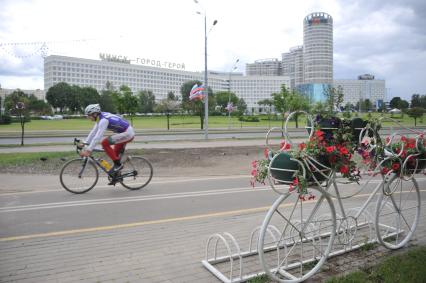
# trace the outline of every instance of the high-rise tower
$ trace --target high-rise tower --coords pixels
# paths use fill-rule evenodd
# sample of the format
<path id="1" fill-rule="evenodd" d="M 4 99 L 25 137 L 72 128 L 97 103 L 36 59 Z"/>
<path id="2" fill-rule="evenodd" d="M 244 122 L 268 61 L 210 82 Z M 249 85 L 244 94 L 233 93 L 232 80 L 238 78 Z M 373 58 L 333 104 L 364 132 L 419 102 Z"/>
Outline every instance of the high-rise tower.
<path id="1" fill-rule="evenodd" d="M 333 84 L 333 20 L 331 16 L 326 13 L 320 12 L 316 12 L 308 15 L 304 18 L 303 48 L 304 74 L 304 84 Z"/>

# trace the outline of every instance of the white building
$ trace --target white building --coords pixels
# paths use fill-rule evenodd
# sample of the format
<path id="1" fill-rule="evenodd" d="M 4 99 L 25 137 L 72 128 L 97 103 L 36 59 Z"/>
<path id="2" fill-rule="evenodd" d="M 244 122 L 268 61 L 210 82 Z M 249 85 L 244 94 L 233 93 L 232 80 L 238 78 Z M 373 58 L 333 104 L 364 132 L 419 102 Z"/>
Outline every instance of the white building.
<path id="1" fill-rule="evenodd" d="M 0 97 L 4 98 L 9 95 L 15 91 L 19 90 L 23 92 L 28 95 L 28 96 L 33 95 L 38 99 L 43 100 L 45 100 L 45 91 L 43 90 L 37 89 L 33 90 L 19 89 L 4 89 L 0 87 Z"/>
<path id="2" fill-rule="evenodd" d="M 246 64 L 246 75 L 249 76 L 278 76 L 282 75 L 281 65 L 281 61 L 275 58 L 271 58 L 273 59 L 265 59 L 257 60 L 253 63 Z"/>
<path id="3" fill-rule="evenodd" d="M 144 90 L 151 90 L 157 99 L 164 99 L 170 91 L 176 95 L 180 95 L 180 87 L 186 82 L 192 80 L 198 80 L 202 82 L 204 78 L 204 72 L 192 72 L 188 71 L 155 67 L 143 65 L 132 64 L 128 61 L 118 62 L 103 60 L 84 59 L 80 58 L 52 55 L 45 58 L 44 67 L 44 87 L 47 92 L 50 87 L 60 82 L 65 82 L 71 85 L 77 85 L 81 87 L 92 86 L 100 92 L 105 89 L 106 83 L 109 81 L 116 89 L 123 85 L 127 85 L 135 93 Z M 231 91 L 235 93 L 239 98 L 243 98 L 247 105 L 249 111 L 258 111 L 257 101 L 267 98 L 270 98 L 272 93 L 280 92 L 282 85 L 290 86 L 290 79 L 286 76 L 244 76 L 240 73 L 233 73 L 231 77 L 229 73 L 209 71 L 208 80 L 208 85 L 214 92 L 221 91 L 228 91 L 231 83 Z"/>
<path id="4" fill-rule="evenodd" d="M 375 105 L 379 104 L 384 102 L 385 98 L 385 80 L 378 80 L 374 78 L 374 76 L 367 74 L 358 76 L 358 80 L 344 79 L 338 79 L 334 80 L 334 86 L 336 89 L 339 85 L 343 88 L 344 98 L 344 104 L 350 103 L 356 105 L 360 100 L 364 100 L 368 99 Z"/>
<path id="5" fill-rule="evenodd" d="M 320 12 L 315 13 L 312 13 L 305 17 L 303 27 L 304 27 L 303 36 L 303 51 L 304 73 L 304 84 L 333 84 L 333 20 L 331 16 L 326 13 Z"/>

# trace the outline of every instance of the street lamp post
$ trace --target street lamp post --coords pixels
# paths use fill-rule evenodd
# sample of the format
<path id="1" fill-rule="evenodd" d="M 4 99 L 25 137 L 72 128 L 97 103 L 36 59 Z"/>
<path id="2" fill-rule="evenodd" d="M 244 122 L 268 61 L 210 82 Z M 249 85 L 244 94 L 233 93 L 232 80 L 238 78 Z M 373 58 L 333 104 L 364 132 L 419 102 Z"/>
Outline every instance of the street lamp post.
<path id="1" fill-rule="evenodd" d="M 208 84 L 207 63 L 207 39 L 208 35 L 207 30 L 207 20 L 206 13 L 205 9 L 203 9 L 204 13 L 203 12 L 204 20 L 204 61 L 205 65 L 204 72 L 204 88 L 203 92 L 205 101 L 204 106 L 205 114 L 204 125 L 205 139 L 208 140 Z M 212 27 L 217 24 L 217 20 L 214 20 L 212 26 L 209 31 L 209 33 Z M 194 3 L 202 5 L 196 0 L 194 0 Z M 198 12 L 196 13 L 200 14 L 202 13 Z"/>
<path id="2" fill-rule="evenodd" d="M 229 109 L 231 101 L 231 78 L 232 72 L 236 70 L 237 68 L 236 64 L 239 62 L 239 59 L 237 59 L 234 64 L 230 71 L 229 72 L 228 96 L 228 106 L 227 104 L 228 110 L 228 129 L 230 129 L 231 125 L 231 110 Z"/>

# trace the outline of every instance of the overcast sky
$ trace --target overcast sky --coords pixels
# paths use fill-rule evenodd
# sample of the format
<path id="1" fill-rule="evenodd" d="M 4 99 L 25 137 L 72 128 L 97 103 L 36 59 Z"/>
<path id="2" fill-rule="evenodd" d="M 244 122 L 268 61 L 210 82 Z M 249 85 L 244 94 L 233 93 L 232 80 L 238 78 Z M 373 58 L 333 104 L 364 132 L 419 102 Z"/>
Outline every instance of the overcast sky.
<path id="1" fill-rule="evenodd" d="M 426 94 L 426 0 L 353 0 L 264 0 L 260 1 L 238 0 L 200 0 L 198 5 L 192 0 L 66 0 L 0 0 L 0 83 L 2 88 L 43 89 L 43 60 L 40 55 L 41 44 L 15 45 L 9 43 L 47 42 L 47 55 L 60 55 L 93 59 L 99 59 L 99 52 L 138 58 L 144 58 L 185 64 L 187 71 L 202 71 L 204 67 L 204 18 L 195 12 L 207 12 L 208 27 L 215 20 L 219 21 L 208 35 L 208 70 L 229 71 L 236 60 L 240 58 L 237 71 L 244 72 L 246 63 L 251 63 L 258 59 L 273 58 L 281 59 L 281 54 L 288 51 L 291 47 L 303 44 L 303 18 L 311 12 L 325 12 L 331 15 L 334 21 L 334 79 L 354 79 L 361 74 L 369 73 L 380 79 L 385 79 L 389 97 L 400 96 L 410 100 L 412 93 Z"/>

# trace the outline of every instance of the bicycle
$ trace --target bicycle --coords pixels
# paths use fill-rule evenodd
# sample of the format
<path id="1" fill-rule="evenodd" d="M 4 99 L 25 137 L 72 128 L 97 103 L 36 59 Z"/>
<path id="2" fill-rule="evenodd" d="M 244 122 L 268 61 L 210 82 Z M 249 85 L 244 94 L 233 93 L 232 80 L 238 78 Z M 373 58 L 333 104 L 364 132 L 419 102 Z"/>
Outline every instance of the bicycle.
<path id="1" fill-rule="evenodd" d="M 366 244 L 378 242 L 389 249 L 397 249 L 406 245 L 413 235 L 419 221 L 421 204 L 419 187 L 414 175 L 419 172 L 418 166 L 419 162 L 426 162 L 424 159 L 417 160 L 414 169 L 410 169 L 413 174 L 406 176 L 400 176 L 391 171 L 386 174 L 381 174 L 382 179 L 368 196 L 362 206 L 350 209 L 345 208 L 342 200 L 351 198 L 366 188 L 368 184 L 374 180 L 373 176 L 381 172 L 381 166 L 390 159 L 400 157 L 400 153 L 392 152 L 386 152 L 381 161 L 373 171 L 372 176 L 361 188 L 347 196 L 343 196 L 339 190 L 337 183 L 349 184 L 349 182 L 339 182 L 335 171 L 317 161 L 312 157 L 307 157 L 303 160 L 291 159 L 301 165 L 297 168 L 280 168 L 279 164 L 280 154 L 273 156 L 268 169 L 268 180 L 272 189 L 280 195 L 268 211 L 263 222 L 259 233 L 258 250 L 260 262 L 263 269 L 269 277 L 278 282 L 300 282 L 306 280 L 319 270 L 328 257 L 336 256 L 361 247 Z M 297 193 L 290 193 L 286 186 L 291 184 L 281 177 L 287 174 L 295 174 L 302 170 L 302 175 L 306 176 L 305 168 L 313 168 L 314 178 L 309 184 L 309 190 L 313 197 L 307 201 L 302 201 Z M 414 131 L 417 135 L 415 145 L 424 144 L 422 133 Z M 371 133 L 373 129 L 363 128 L 360 132 L 360 138 Z M 369 212 L 368 207 L 378 195 L 374 212 Z M 287 131 L 287 123 L 293 115 L 289 115 L 286 123 L 285 132 L 286 140 L 291 141 Z M 393 139 L 398 134 L 394 133 L 386 145 L 390 145 Z M 267 134 L 266 142 L 267 146 L 270 133 L 272 129 Z M 407 168 L 406 162 L 401 162 L 401 166 Z M 337 203 L 339 210 L 335 208 L 333 201 Z M 314 176 L 323 177 L 321 182 Z M 311 126 L 310 137 L 313 133 L 313 126 Z M 336 237 L 339 243 L 334 243 Z M 329 188 L 334 187 L 334 192 Z M 333 250 L 333 245 L 338 248 Z M 314 125 L 312 119 L 310 125 Z"/>
<path id="2" fill-rule="evenodd" d="M 116 183 L 119 183 L 126 188 L 130 190 L 138 190 L 148 185 L 153 177 L 153 168 L 151 163 L 146 158 L 139 156 L 124 155 L 124 147 L 120 155 L 120 157 L 123 167 L 120 171 L 113 174 L 109 174 L 110 165 L 101 158 L 97 158 L 93 156 L 76 158 L 69 161 L 64 164 L 60 172 L 60 183 L 66 190 L 72 193 L 79 194 L 85 193 L 94 188 L 98 181 L 99 177 L 99 168 L 106 173 L 110 184 L 115 186 Z M 73 143 L 76 147 L 76 153 L 78 154 L 82 149 L 80 140 L 75 138 Z M 94 149 L 93 152 L 104 152 L 102 149 Z"/>

